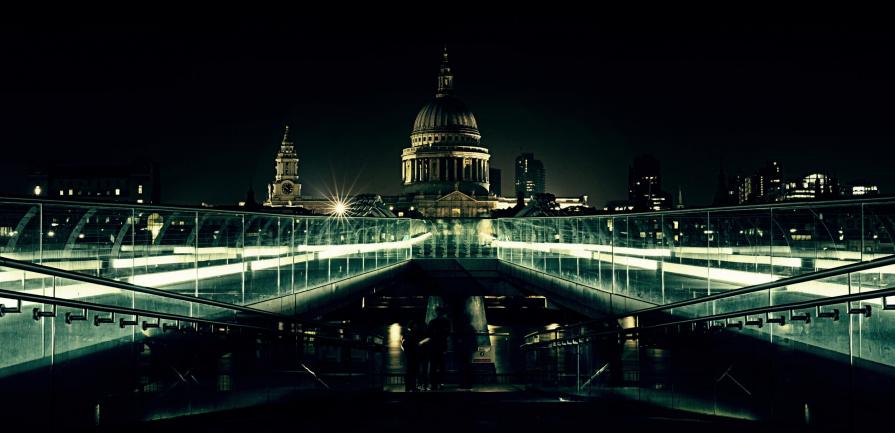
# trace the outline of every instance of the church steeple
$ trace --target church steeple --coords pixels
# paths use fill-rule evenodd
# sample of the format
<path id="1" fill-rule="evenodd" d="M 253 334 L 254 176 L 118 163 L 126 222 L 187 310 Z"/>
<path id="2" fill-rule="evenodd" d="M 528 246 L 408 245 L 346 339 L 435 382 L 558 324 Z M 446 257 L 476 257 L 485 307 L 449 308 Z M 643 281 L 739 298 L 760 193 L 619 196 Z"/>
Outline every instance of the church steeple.
<path id="1" fill-rule="evenodd" d="M 439 74 L 438 77 L 438 83 L 436 97 L 440 97 L 448 95 L 453 92 L 453 75 L 449 65 L 447 47 L 445 44 L 442 56 L 443 56 Z"/>
<path id="2" fill-rule="evenodd" d="M 287 146 L 292 147 L 293 143 L 290 136 L 290 130 L 289 125 L 286 125 L 285 128 L 284 134 L 282 139 L 281 146 L 285 147 Z"/>
<path id="3" fill-rule="evenodd" d="M 286 124 L 280 148 L 275 159 L 275 167 L 276 173 L 274 182 L 268 185 L 268 199 L 265 203 L 266 206 L 293 206 L 295 201 L 300 199 L 301 184 L 299 182 L 298 164 L 299 160 L 294 148 L 294 144 L 290 135 L 290 128 Z"/>

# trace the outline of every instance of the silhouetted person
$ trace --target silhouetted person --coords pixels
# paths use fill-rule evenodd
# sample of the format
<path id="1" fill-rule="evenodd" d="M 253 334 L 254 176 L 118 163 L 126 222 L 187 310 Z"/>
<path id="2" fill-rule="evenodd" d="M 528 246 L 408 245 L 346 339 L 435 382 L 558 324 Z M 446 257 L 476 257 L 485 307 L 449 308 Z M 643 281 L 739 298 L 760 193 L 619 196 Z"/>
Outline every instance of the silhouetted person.
<path id="1" fill-rule="evenodd" d="M 402 331 L 403 340 L 401 346 L 404 351 L 406 364 L 405 367 L 405 391 L 410 392 L 417 392 L 417 378 L 420 371 L 421 346 L 421 342 L 423 338 L 423 329 L 415 321 L 410 320 Z"/>
<path id="2" fill-rule="evenodd" d="M 441 389 L 443 385 L 445 365 L 445 357 L 447 350 L 448 342 L 448 338 L 451 332 L 451 324 L 449 320 L 446 316 L 446 309 L 442 307 L 436 308 L 437 317 L 431 320 L 428 325 L 427 330 L 429 351 L 429 377 L 430 385 L 432 390 L 437 390 Z"/>
<path id="3" fill-rule="evenodd" d="M 418 389 L 424 390 L 431 389 L 430 376 L 429 371 L 431 355 L 430 343 L 430 338 L 424 337 L 419 344 L 419 352 Z M 422 335 L 427 335 L 427 331 L 421 324 Z"/>

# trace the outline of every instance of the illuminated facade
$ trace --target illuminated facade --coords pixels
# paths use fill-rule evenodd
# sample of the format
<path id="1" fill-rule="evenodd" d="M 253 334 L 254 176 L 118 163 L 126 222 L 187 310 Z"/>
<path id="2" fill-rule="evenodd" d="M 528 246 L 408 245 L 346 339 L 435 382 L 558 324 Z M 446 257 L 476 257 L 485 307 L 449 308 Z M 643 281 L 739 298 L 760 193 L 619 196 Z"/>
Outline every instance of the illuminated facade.
<path id="1" fill-rule="evenodd" d="M 150 161 L 136 161 L 130 164 L 86 166 L 57 165 L 31 173 L 28 195 L 55 200 L 81 200 L 119 202 L 143 204 L 158 204 L 160 200 L 160 180 L 158 164 Z"/>
<path id="2" fill-rule="evenodd" d="M 289 127 L 286 126 L 280 148 L 275 160 L 275 167 L 276 173 L 274 182 L 268 185 L 268 198 L 264 205 L 275 207 L 294 207 L 298 206 L 298 202 L 301 198 L 301 185 L 298 180 L 298 164 L 299 160 L 295 151 L 293 143 L 289 135 Z"/>
<path id="3" fill-rule="evenodd" d="M 840 192 L 837 179 L 832 175 L 821 173 L 812 173 L 799 180 L 790 182 L 785 185 L 783 195 L 776 201 L 799 201 L 819 199 L 826 199 L 838 197 Z"/>
<path id="4" fill-rule="evenodd" d="M 840 191 L 842 196 L 849 197 L 876 196 L 880 194 L 878 186 L 865 180 L 855 181 L 842 186 Z"/>
<path id="5" fill-rule="evenodd" d="M 442 55 L 442 62 L 438 76 L 436 96 L 417 113 L 410 137 L 410 146 L 404 149 L 401 156 L 401 172 L 403 199 L 397 205 L 401 208 L 415 208 L 425 216 L 485 217 L 497 204 L 497 200 L 490 192 L 490 155 L 488 150 L 481 142 L 482 138 L 474 115 L 454 93 L 453 77 L 446 49 Z"/>

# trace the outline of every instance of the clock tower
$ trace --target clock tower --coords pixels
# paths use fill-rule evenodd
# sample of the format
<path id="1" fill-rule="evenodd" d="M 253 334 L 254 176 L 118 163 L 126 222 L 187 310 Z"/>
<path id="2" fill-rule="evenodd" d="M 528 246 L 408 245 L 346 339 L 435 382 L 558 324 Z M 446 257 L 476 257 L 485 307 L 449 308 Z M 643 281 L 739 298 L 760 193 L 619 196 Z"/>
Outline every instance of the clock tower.
<path id="1" fill-rule="evenodd" d="M 298 181 L 298 158 L 289 134 L 289 128 L 287 124 L 283 137 L 280 148 L 275 160 L 276 175 L 274 182 L 268 185 L 268 199 L 264 204 L 268 206 L 280 207 L 284 206 L 287 207 L 298 206 L 298 201 L 301 195 L 301 185 Z"/>

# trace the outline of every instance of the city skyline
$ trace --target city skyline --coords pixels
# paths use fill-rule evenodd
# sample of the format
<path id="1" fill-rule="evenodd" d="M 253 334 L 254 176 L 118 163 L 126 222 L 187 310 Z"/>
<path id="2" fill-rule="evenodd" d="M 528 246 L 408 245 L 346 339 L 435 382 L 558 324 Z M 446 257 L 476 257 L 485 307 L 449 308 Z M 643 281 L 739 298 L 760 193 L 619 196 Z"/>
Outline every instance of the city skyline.
<path id="1" fill-rule="evenodd" d="M 895 137 L 887 124 L 887 101 L 895 92 L 892 62 L 881 55 L 892 34 L 741 29 L 712 34 L 703 30 L 637 32 L 614 29 L 592 31 L 567 18 L 548 18 L 537 32 L 524 32 L 533 19 L 515 18 L 486 31 L 467 23 L 442 32 L 429 29 L 408 42 L 404 30 L 384 31 L 359 44 L 357 38 L 370 28 L 363 24 L 342 34 L 333 29 L 312 39 L 328 22 L 305 22 L 306 26 L 261 28 L 250 25 L 241 34 L 213 28 L 207 33 L 147 28 L 113 34 L 62 28 L 53 32 L 9 32 L 7 57 L 12 67 L 1 72 L 5 139 L 13 147 L 3 164 L 4 194 L 25 193 L 27 185 L 16 186 L 29 166 L 46 162 L 93 164 L 150 157 L 160 163 L 164 203 L 233 203 L 243 198 L 250 184 L 260 196 L 274 175 L 273 163 L 285 123 L 292 126 L 305 194 L 314 196 L 353 185 L 352 193 L 399 194 L 399 157 L 410 136 L 413 115 L 432 93 L 442 44 L 450 45 L 457 92 L 476 114 L 493 166 L 509 174 L 519 153 L 533 152 L 552 174 L 548 191 L 559 196 L 589 195 L 594 206 L 626 197 L 628 166 L 636 155 L 653 154 L 662 162 L 663 183 L 670 192 L 681 188 L 687 205 L 711 204 L 721 165 L 729 175 L 746 174 L 770 160 L 781 161 L 791 178 L 819 170 L 836 173 L 844 181 L 869 177 L 885 194 L 895 189 L 895 178 L 882 158 Z M 512 191 L 512 176 L 504 176 L 502 191 Z"/>

